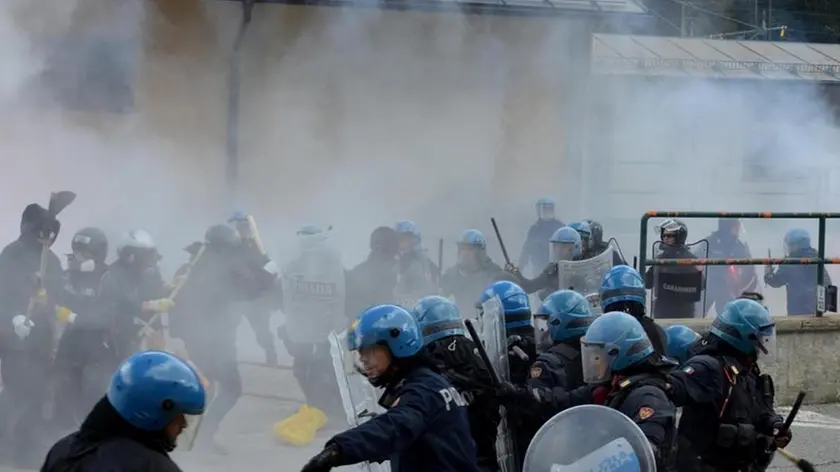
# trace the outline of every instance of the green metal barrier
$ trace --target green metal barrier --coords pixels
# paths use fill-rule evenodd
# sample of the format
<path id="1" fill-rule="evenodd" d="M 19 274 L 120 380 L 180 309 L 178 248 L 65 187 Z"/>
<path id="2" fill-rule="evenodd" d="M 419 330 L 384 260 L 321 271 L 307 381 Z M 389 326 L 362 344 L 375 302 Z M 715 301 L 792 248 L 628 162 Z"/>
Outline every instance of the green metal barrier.
<path id="1" fill-rule="evenodd" d="M 825 258 L 825 236 L 827 219 L 840 219 L 840 213 L 806 212 L 784 212 L 780 213 L 766 212 L 710 212 L 688 211 L 648 211 L 641 218 L 640 229 L 639 272 L 644 274 L 646 266 L 689 265 L 818 265 L 816 312 L 816 316 L 822 316 L 825 311 L 825 294 L 824 277 L 826 264 L 840 264 L 840 258 Z M 670 259 L 660 260 L 647 258 L 647 241 L 648 223 L 651 218 L 723 218 L 754 219 L 817 219 L 819 224 L 818 235 L 818 258 L 761 258 L 739 259 Z"/>

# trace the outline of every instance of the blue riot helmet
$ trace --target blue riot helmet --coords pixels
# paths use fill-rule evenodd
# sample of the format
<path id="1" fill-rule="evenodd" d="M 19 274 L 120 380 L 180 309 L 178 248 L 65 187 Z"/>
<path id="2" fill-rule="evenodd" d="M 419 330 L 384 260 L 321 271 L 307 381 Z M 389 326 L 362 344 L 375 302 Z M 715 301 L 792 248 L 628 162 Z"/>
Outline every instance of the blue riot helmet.
<path id="1" fill-rule="evenodd" d="M 635 269 L 626 265 L 615 265 L 605 275 L 599 290 L 599 296 L 602 312 L 623 311 L 638 317 L 645 315 L 646 293 L 644 281 L 640 273 Z"/>
<path id="2" fill-rule="evenodd" d="M 574 260 L 580 257 L 582 253 L 582 242 L 580 234 L 573 228 L 567 226 L 558 229 L 554 232 L 549 240 L 550 252 L 550 262 L 569 261 Z"/>
<path id="3" fill-rule="evenodd" d="M 591 324 L 581 339 L 581 354 L 584 382 L 591 384 L 598 384 L 609 380 L 613 375 L 641 362 L 654 353 L 652 344 L 640 322 L 634 316 L 621 312 L 610 312 L 596 318 Z"/>
<path id="4" fill-rule="evenodd" d="M 320 227 L 313 225 L 305 225 L 298 230 L 296 234 L 299 235 L 304 235 L 304 236 L 320 234 L 324 232 Z"/>
<path id="5" fill-rule="evenodd" d="M 534 314 L 534 323 L 538 341 L 542 341 L 541 345 L 548 344 L 543 341 L 562 342 L 576 339 L 584 335 L 587 329 L 594 319 L 589 302 L 584 296 L 577 292 L 570 290 L 558 290 L 545 298 L 541 306 Z"/>
<path id="6" fill-rule="evenodd" d="M 754 300 L 744 299 L 736 299 L 726 304 L 723 310 L 711 324 L 710 333 L 746 355 L 756 355 L 766 361 L 772 361 L 776 352 L 775 324 L 767 309 Z"/>
<path id="7" fill-rule="evenodd" d="M 548 197 L 543 197 L 538 200 L 536 204 L 536 208 L 538 219 L 543 220 L 548 220 L 555 219 L 555 201 Z"/>
<path id="8" fill-rule="evenodd" d="M 177 439 L 178 447 L 185 449 L 191 447 L 206 405 L 206 392 L 200 376 L 195 369 L 186 362 L 168 352 L 152 351 L 145 351 L 133 355 L 122 363 L 112 377 L 106 395 L 108 402 L 123 419 L 132 426 L 140 430 L 153 432 L 164 431 L 171 422 L 179 421 L 182 416 L 186 419 L 186 426 Z M 177 438 L 168 438 L 174 448 Z"/>
<path id="9" fill-rule="evenodd" d="M 399 241 L 399 249 L 401 253 L 404 253 L 419 248 L 421 244 L 421 234 L 418 225 L 414 222 L 410 220 L 401 220 L 394 224 L 394 230 L 398 233 Z"/>
<path id="10" fill-rule="evenodd" d="M 387 374 L 391 371 L 392 359 L 404 359 L 417 355 L 423 347 L 423 340 L 421 330 L 413 316 L 404 308 L 394 305 L 379 305 L 370 308 L 361 313 L 353 322 L 347 336 L 348 348 L 352 351 L 358 352 L 364 373 L 374 386 L 383 386 L 387 378 Z M 386 365 L 382 365 L 378 360 L 377 346 L 386 347 L 391 357 Z"/>
<path id="11" fill-rule="evenodd" d="M 666 355 L 676 360 L 681 364 L 685 363 L 692 355 L 691 348 L 701 337 L 698 333 L 686 326 L 680 325 L 672 325 L 665 329 L 667 337 Z"/>
<path id="12" fill-rule="evenodd" d="M 498 281 L 489 285 L 482 294 L 476 304 L 477 308 L 481 309 L 481 305 L 497 295 L 501 301 L 504 312 L 505 322 L 506 329 L 528 327 L 532 326 L 531 311 L 529 299 L 527 293 L 518 285 L 509 281 Z"/>
<path id="13" fill-rule="evenodd" d="M 236 212 L 235 210 L 229 219 L 228 218 L 228 223 L 235 223 L 246 222 L 248 219 L 248 214 L 245 212 L 241 210 L 236 210 Z"/>
<path id="14" fill-rule="evenodd" d="M 485 257 L 486 245 L 486 240 L 482 232 L 476 229 L 468 229 L 462 233 L 456 244 L 458 249 L 458 265 L 468 267 L 475 267 L 479 265 Z"/>
<path id="15" fill-rule="evenodd" d="M 786 255 L 789 255 L 802 250 L 811 248 L 811 239 L 809 234 L 806 230 L 798 228 L 789 230 L 785 235 L 784 240 L 785 251 Z"/>
<path id="16" fill-rule="evenodd" d="M 307 225 L 300 228 L 296 233 L 299 242 L 301 253 L 321 252 L 327 249 L 327 237 L 323 230 L 319 227 L 314 225 Z"/>
<path id="17" fill-rule="evenodd" d="M 424 346 L 446 337 L 458 335 L 465 336 L 465 328 L 456 305 L 446 298 L 439 296 L 428 296 L 419 300 L 414 306 L 411 313 L 417 322 L 422 332 Z"/>

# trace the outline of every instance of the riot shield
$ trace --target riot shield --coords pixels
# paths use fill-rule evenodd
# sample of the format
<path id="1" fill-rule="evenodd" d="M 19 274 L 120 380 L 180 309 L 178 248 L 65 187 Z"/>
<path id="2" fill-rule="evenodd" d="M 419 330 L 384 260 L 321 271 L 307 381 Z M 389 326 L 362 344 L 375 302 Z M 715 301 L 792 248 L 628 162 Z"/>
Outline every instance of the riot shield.
<path id="1" fill-rule="evenodd" d="M 482 304 L 481 327 L 481 335 L 490 363 L 501 381 L 510 381 L 510 371 L 508 359 L 507 337 L 505 326 L 503 305 L 499 297 L 495 296 Z M 508 425 L 507 416 L 504 407 L 500 407 L 501 419 L 498 427 L 496 444 L 497 458 L 501 472 L 516 472 L 518 464 L 515 453 L 515 433 Z"/>
<path id="2" fill-rule="evenodd" d="M 341 399 L 349 427 L 355 427 L 374 416 L 385 411 L 378 403 L 379 393 L 355 367 L 355 363 L 351 352 L 347 350 L 347 331 L 340 333 L 333 332 L 329 334 L 330 352 Z M 389 472 L 390 465 L 386 462 L 381 464 L 375 463 L 362 463 L 350 467 L 357 470 L 367 472 Z"/>
<path id="3" fill-rule="evenodd" d="M 297 258 L 283 262 L 281 282 L 283 291 L 284 314 L 286 318 L 285 330 L 290 339 L 303 343 L 322 343 L 332 331 L 345 329 L 346 319 L 344 311 L 345 305 L 345 272 L 334 234 L 330 232 L 323 233 L 297 235 L 300 248 Z"/>
<path id="4" fill-rule="evenodd" d="M 569 289 L 574 290 L 590 299 L 590 304 L 593 300 L 599 300 L 598 295 L 599 290 L 604 277 L 613 265 L 613 260 L 614 248 L 610 246 L 603 252 L 592 258 L 579 261 L 562 261 L 558 262 L 558 289 L 562 290 Z M 598 308 L 600 312 L 600 303 L 598 303 Z"/>
<path id="5" fill-rule="evenodd" d="M 656 472 L 654 453 L 647 439 L 639 427 L 629 418 L 616 410 L 598 405 L 584 405 L 568 409 L 554 416 L 540 428 L 529 445 L 524 462 L 523 472 L 581 472 L 598 471 L 621 472 Z"/>
<path id="6" fill-rule="evenodd" d="M 654 318 L 704 318 L 708 308 L 706 301 L 706 266 L 699 266 L 681 263 L 677 265 L 652 267 L 653 280 L 650 312 Z M 696 258 L 708 258 L 709 250 L 709 242 L 704 239 L 684 246 Z M 652 245 L 652 253 L 656 259 L 665 259 L 672 258 L 660 240 Z M 678 307 L 684 304 L 693 303 L 693 310 L 689 312 L 672 312 L 672 307 Z M 690 257 L 686 254 L 678 258 L 683 259 Z M 661 304 L 657 310 L 657 303 Z"/>

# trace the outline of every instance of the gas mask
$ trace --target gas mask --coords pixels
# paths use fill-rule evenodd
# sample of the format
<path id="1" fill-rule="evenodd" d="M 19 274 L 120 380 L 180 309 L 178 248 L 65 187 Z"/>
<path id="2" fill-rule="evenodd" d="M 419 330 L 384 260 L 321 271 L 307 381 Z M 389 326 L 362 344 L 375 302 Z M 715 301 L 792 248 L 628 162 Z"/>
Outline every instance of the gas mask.
<path id="1" fill-rule="evenodd" d="M 67 255 L 68 265 L 68 270 L 82 272 L 86 272 L 86 273 L 95 271 L 96 267 L 96 262 L 92 259 L 83 254 L 75 251 L 74 253 Z"/>

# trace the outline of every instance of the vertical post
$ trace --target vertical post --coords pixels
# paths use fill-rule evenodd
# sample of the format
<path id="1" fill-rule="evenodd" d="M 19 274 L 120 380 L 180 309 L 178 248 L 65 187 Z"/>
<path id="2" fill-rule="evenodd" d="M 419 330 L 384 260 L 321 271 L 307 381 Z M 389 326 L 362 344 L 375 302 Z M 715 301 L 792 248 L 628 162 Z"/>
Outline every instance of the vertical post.
<path id="1" fill-rule="evenodd" d="M 237 186 L 239 174 L 240 153 L 239 144 L 240 118 L 240 59 L 239 54 L 246 30 L 251 20 L 253 5 L 253 0 L 242 0 L 242 18 L 233 46 L 229 62 L 227 82 L 227 89 L 228 93 L 227 102 L 226 139 L 226 181 L 229 194 L 229 204 L 235 204 L 238 198 Z"/>
<path id="2" fill-rule="evenodd" d="M 646 255 L 647 241 L 647 227 L 649 219 L 649 216 L 646 214 L 642 216 L 640 226 L 640 242 L 639 253 L 638 270 L 640 274 L 644 277 Z"/>
<path id="3" fill-rule="evenodd" d="M 817 303 L 816 316 L 818 317 L 822 316 L 825 310 L 825 288 L 824 284 L 825 264 L 825 252 L 826 220 L 825 216 L 819 216 L 818 243 L 818 256 L 820 259 L 820 263 L 816 266 L 818 267 L 817 282 Z"/>

